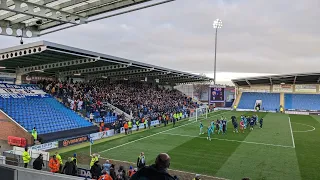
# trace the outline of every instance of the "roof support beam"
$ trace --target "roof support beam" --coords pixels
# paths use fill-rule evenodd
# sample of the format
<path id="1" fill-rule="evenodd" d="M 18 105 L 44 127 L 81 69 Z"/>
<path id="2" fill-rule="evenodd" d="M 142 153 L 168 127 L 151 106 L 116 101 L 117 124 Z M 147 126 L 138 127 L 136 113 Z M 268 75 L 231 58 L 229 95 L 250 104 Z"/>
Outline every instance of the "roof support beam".
<path id="1" fill-rule="evenodd" d="M 74 70 L 61 72 L 60 75 L 63 76 L 67 76 L 76 74 L 93 73 L 101 71 L 106 71 L 120 69 L 129 67 L 129 65 L 118 64 L 120 65 L 115 65 L 105 66 L 89 68 Z"/>
<path id="2" fill-rule="evenodd" d="M 44 7 L 50 7 L 57 10 L 63 10 L 65 8 L 67 8 L 74 5 L 82 3 L 88 1 L 86 0 L 71 0 L 73 1 L 69 1 L 56 5 L 53 6 L 49 4 L 54 4 L 54 2 L 52 3 L 49 1 L 44 3 L 43 5 L 47 5 Z M 33 18 L 29 16 L 26 16 L 19 18 L 11 22 L 16 23 L 26 21 L 30 19 L 31 19 Z M 30 22 L 32 23 L 28 23 L 28 26 L 37 24 L 34 22 Z M 63 11 L 63 12 L 67 13 L 71 13 L 71 11 L 67 12 L 69 11 Z M 62 11 L 60 11 L 58 11 L 60 12 Z"/>
<path id="3" fill-rule="evenodd" d="M 8 12 L 5 14 L 1 15 L 0 19 L 2 19 L 0 20 L 6 19 L 15 15 L 17 14 L 14 12 Z M 54 2 L 57 0 L 41 0 L 43 1 L 38 1 L 37 4 L 40 5 L 45 5 L 52 2 Z M 13 8 L 13 7 L 15 4 L 13 0 L 7 2 L 7 7 L 12 8 Z M 23 11 L 26 11 L 28 9 L 26 5 L 25 7 L 21 7 Z"/>
<path id="4" fill-rule="evenodd" d="M 142 73 L 151 72 L 151 69 L 135 69 L 137 70 L 132 70 L 120 71 L 112 72 L 102 73 L 91 75 L 90 74 L 90 78 L 94 78 L 109 77 L 119 76 L 128 75 L 137 74 Z"/>
<path id="5" fill-rule="evenodd" d="M 40 31 L 34 27 L 26 27 L 26 25 L 22 23 L 12 24 L 8 21 L 2 20 L 0 20 L 0 35 L 11 36 L 18 37 L 16 36 L 21 36 L 27 38 L 36 36 L 41 33 L 40 32 Z M 27 33 L 28 31 L 32 31 L 31 36 L 28 36 Z M 7 28 L 11 29 L 12 32 L 6 30 Z M 18 32 L 19 31 L 21 32 Z"/>
<path id="6" fill-rule="evenodd" d="M 25 74 L 36 71 L 42 71 L 50 69 L 65 67 L 84 64 L 91 63 L 93 63 L 97 61 L 97 59 L 91 58 L 87 58 L 85 59 L 79 59 L 68 61 L 53 63 L 45 64 L 34 66 L 20 68 L 20 71 L 24 74 Z"/>
<path id="7" fill-rule="evenodd" d="M 139 74 L 133 75 L 122 76 L 118 76 L 115 78 L 119 79 L 128 78 L 126 79 L 139 78 L 143 78 L 148 77 L 159 76 L 168 75 L 164 72 L 158 72 L 156 73 Z"/>
<path id="8" fill-rule="evenodd" d="M 246 78 L 245 80 L 250 87 L 251 85 L 251 84 Z"/>
<path id="9" fill-rule="evenodd" d="M 30 16 L 35 17 L 52 20 L 53 21 L 75 24 L 80 24 L 84 23 L 85 19 L 84 17 L 79 15 L 54 9 L 49 7 L 33 3 L 27 1 L 17 0 L 13 0 L 14 4 L 15 5 L 11 8 L 10 9 L 7 5 L 7 1 L 5 0 L 1 0 L 0 9 L 1 10 L 3 10 L 20 14 L 22 14 Z M 27 7 L 28 8 L 21 8 L 25 3 Z M 81 20 L 79 21 L 81 22 L 76 22 L 77 19 Z M 40 11 L 35 11 L 38 9 Z M 14 23 L 18 23 L 20 22 L 16 22 Z"/>
<path id="10" fill-rule="evenodd" d="M 121 7 L 125 7 L 133 4 L 133 1 L 131 0 L 120 0 L 122 1 L 116 0 L 102 0 L 94 2 L 93 2 L 89 4 L 73 8 L 74 9 L 67 10 L 68 12 L 73 11 L 73 12 L 82 16 L 92 16 L 101 14 L 104 12 L 109 12 L 110 10 L 117 9 Z M 51 21 L 53 22 L 49 22 L 40 27 L 40 29 L 47 29 L 55 26 L 61 24 L 59 21 Z M 136 0 L 137 2 L 142 0 Z M 89 8 L 89 11 L 85 11 L 88 10 Z"/>
<path id="11" fill-rule="evenodd" d="M 273 84 L 272 79 L 273 78 L 269 77 L 270 84 L 272 85 Z"/>
<path id="12" fill-rule="evenodd" d="M 297 83 L 296 82 L 297 76 L 295 76 L 294 79 L 293 84 Z"/>

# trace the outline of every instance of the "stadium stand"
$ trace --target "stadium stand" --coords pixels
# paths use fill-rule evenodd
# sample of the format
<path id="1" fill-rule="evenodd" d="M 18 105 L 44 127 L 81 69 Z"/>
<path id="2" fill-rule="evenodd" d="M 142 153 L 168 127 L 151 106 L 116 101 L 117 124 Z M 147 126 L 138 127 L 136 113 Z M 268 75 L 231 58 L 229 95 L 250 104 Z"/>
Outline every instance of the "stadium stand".
<path id="1" fill-rule="evenodd" d="M 285 109 L 289 109 L 306 110 L 320 110 L 320 95 L 316 94 L 285 94 Z"/>
<path id="2" fill-rule="evenodd" d="M 93 125 L 72 111 L 66 108 L 56 100 L 50 97 L 45 98 L 25 97 L 27 98 L 9 99 L 0 98 L 0 108 L 24 127 L 30 132 L 33 127 L 38 127 L 37 130 L 39 134 L 43 134 L 72 129 L 86 127 Z M 41 116 L 38 116 L 40 112 Z"/>
<path id="3" fill-rule="evenodd" d="M 257 99 L 258 100 L 262 100 L 262 104 L 261 109 L 268 110 L 274 110 L 278 108 L 279 108 L 280 100 L 280 94 L 278 93 L 266 93 L 248 92 L 243 92 L 238 106 L 239 109 L 254 109 L 254 107 Z"/>

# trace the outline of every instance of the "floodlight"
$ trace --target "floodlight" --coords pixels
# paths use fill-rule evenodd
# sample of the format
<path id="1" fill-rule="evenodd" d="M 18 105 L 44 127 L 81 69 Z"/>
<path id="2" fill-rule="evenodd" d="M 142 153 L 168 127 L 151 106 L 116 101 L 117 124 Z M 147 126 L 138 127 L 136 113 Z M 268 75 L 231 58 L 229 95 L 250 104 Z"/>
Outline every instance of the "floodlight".
<path id="1" fill-rule="evenodd" d="M 213 27 L 216 29 L 222 28 L 223 24 L 222 25 L 222 20 L 218 19 L 216 19 L 213 23 Z"/>

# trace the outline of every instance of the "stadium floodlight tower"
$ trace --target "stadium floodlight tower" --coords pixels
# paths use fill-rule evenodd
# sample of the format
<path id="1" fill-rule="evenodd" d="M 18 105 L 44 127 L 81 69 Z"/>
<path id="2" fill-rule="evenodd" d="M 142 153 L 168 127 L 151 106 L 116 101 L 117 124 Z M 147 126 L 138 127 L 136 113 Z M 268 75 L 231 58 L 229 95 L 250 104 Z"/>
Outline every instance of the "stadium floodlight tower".
<path id="1" fill-rule="evenodd" d="M 220 19 L 216 19 L 213 23 L 213 27 L 215 30 L 215 49 L 214 64 L 214 86 L 216 83 L 216 61 L 217 45 L 217 41 L 218 29 L 222 28 L 223 25 L 221 20 Z"/>

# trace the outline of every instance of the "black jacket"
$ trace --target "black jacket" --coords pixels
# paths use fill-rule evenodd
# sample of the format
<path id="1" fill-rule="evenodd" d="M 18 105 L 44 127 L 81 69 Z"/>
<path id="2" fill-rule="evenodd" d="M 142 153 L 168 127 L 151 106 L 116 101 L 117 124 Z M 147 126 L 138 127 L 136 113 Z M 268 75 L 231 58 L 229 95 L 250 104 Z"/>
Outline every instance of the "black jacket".
<path id="1" fill-rule="evenodd" d="M 175 178 L 170 175 L 164 170 L 160 170 L 156 169 L 155 165 L 150 166 L 146 167 L 145 167 L 141 169 L 130 178 L 130 180 L 175 180 Z"/>
<path id="2" fill-rule="evenodd" d="M 69 162 L 66 162 L 62 172 L 67 175 L 71 175 L 75 176 L 77 172 L 76 167 L 76 166 L 73 161 Z"/>
<path id="3" fill-rule="evenodd" d="M 33 163 L 33 169 L 40 170 L 42 170 L 43 165 L 44 167 L 43 159 L 42 159 L 38 157 L 38 159 L 37 157 Z"/>
<path id="4" fill-rule="evenodd" d="M 101 165 L 100 165 L 96 163 L 91 167 L 90 171 L 92 175 L 93 180 L 94 179 L 97 179 L 101 176 L 102 172 L 101 174 L 102 170 Z"/>

